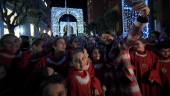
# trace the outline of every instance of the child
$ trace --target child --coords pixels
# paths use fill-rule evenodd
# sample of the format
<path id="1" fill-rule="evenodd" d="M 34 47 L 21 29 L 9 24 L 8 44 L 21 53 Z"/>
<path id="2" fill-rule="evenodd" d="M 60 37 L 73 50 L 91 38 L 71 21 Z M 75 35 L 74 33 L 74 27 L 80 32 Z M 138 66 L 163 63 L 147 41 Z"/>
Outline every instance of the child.
<path id="1" fill-rule="evenodd" d="M 45 58 L 43 57 L 45 57 L 43 53 L 43 43 L 44 43 L 42 39 L 37 39 L 33 41 L 32 45 L 30 50 L 23 53 L 22 58 L 21 64 L 20 67 L 24 70 L 28 70 L 24 68 L 32 67 L 33 70 L 33 67 L 37 69 L 39 69 L 43 68 L 46 64 L 47 63 Z"/>
<path id="2" fill-rule="evenodd" d="M 159 96 L 160 92 L 159 88 L 160 88 L 161 84 L 159 73 L 159 65 L 160 67 L 157 56 L 152 51 L 147 49 L 146 46 L 146 41 L 143 39 L 139 39 L 141 40 L 137 40 L 135 46 L 134 45 L 135 49 L 134 50 L 130 52 L 130 56 L 132 65 L 134 65 L 135 69 L 135 74 L 137 78 L 137 80 L 143 96 L 157 96 L 157 95 Z M 154 85 L 158 85 L 160 86 L 157 88 L 155 88 Z"/>
<path id="3" fill-rule="evenodd" d="M 72 61 L 72 68 L 69 75 L 68 76 L 68 84 L 69 88 L 68 91 L 69 89 L 68 95 L 71 96 L 102 96 L 101 93 L 101 88 L 99 88 L 100 86 L 100 81 L 98 80 L 94 77 L 94 73 L 92 71 L 92 67 L 91 65 L 93 64 L 90 64 L 89 59 L 87 56 L 87 54 L 85 50 L 80 48 L 79 49 L 75 49 L 73 52 Z"/>
<path id="4" fill-rule="evenodd" d="M 89 55 L 86 49 L 84 48 L 83 47 L 83 52 L 85 56 L 86 60 L 87 58 L 87 63 L 84 67 L 84 69 L 86 72 L 87 70 L 90 75 L 91 81 L 91 86 L 92 90 L 96 91 L 91 94 L 95 95 L 98 94 L 99 96 L 103 96 L 104 93 L 101 86 L 101 81 L 100 83 L 101 78 L 98 77 L 96 79 L 96 74 L 99 74 L 95 72 L 95 67 L 93 63 L 92 65 L 92 62 L 90 58 L 89 59 Z M 99 80 L 97 79 L 99 78 Z"/>
<path id="5" fill-rule="evenodd" d="M 73 67 L 69 73 L 68 78 L 68 96 L 92 96 L 91 85 L 91 81 L 90 76 L 87 70 L 86 72 L 84 68 L 86 66 L 87 62 L 86 56 L 84 55 L 83 50 L 84 49 L 75 49 L 73 52 L 72 61 Z"/>
<path id="6" fill-rule="evenodd" d="M 20 74 L 21 82 L 24 82 L 24 93 L 25 91 L 29 94 L 25 94 L 27 95 L 25 96 L 34 95 L 36 94 L 36 90 L 34 89 L 38 89 L 40 85 L 41 82 L 51 74 L 48 74 L 47 67 L 47 61 L 43 51 L 43 42 L 44 44 L 43 40 L 38 38 L 39 39 L 35 39 L 32 44 L 31 49 L 29 51 L 25 51 L 22 55 L 22 60 L 20 62 L 20 70 L 21 70 L 19 74 Z"/>
<path id="7" fill-rule="evenodd" d="M 53 75 L 51 76 L 46 80 L 42 83 L 42 87 L 41 90 L 42 88 L 42 93 L 40 94 L 43 94 L 39 96 L 67 96 L 67 94 L 65 86 L 64 78 L 60 75 Z"/>
<path id="8" fill-rule="evenodd" d="M 63 75 L 66 77 L 68 73 L 68 68 L 69 66 L 68 61 L 68 57 L 66 53 L 66 43 L 64 38 L 60 37 L 56 38 L 55 38 L 52 44 L 52 47 L 53 51 L 49 53 L 47 57 L 48 67 L 52 68 L 52 70 L 53 68 L 55 72 Z"/>
<path id="9" fill-rule="evenodd" d="M 20 42 L 19 38 L 18 38 L 15 36 L 11 34 L 6 34 L 8 35 L 5 35 L 1 38 L 0 43 L 0 48 L 1 46 L 0 51 L 0 64 L 2 64 L 7 68 L 9 68 L 10 67 L 12 63 L 12 59 L 15 58 L 16 54 L 20 47 L 21 42 Z"/>
<path id="10" fill-rule="evenodd" d="M 16 54 L 18 51 L 20 47 L 21 42 L 15 35 L 11 34 L 6 34 L 8 35 L 5 35 L 1 38 L 0 43 L 0 62 L 1 70 L 3 74 L 1 74 L 2 78 L 3 81 L 0 81 L 0 93 L 5 91 L 7 92 L 3 94 L 7 96 L 14 95 L 16 93 L 16 89 L 19 87 L 15 86 L 19 83 L 16 82 L 16 72 L 17 70 L 15 69 L 17 64 L 18 59 Z M 12 93 L 13 92 L 15 93 Z"/>
<path id="11" fill-rule="evenodd" d="M 169 41 L 163 41 L 165 42 L 160 42 L 159 47 L 159 53 L 158 51 L 159 55 L 159 62 L 161 66 L 160 68 L 160 72 L 162 81 L 162 91 L 161 89 L 162 93 L 161 91 L 161 96 L 170 96 L 170 75 L 169 77 L 170 71 L 170 47 L 169 43 L 170 43 Z"/>
<path id="12" fill-rule="evenodd" d="M 106 83 L 108 78 L 106 76 L 106 72 L 109 70 L 106 70 L 106 66 L 104 64 L 101 52 L 100 52 L 99 48 L 95 47 L 96 48 L 93 48 L 91 56 L 92 63 L 94 67 L 95 75 L 100 81 L 101 82 L 103 86 L 103 90 L 100 91 L 103 91 L 103 95 L 105 90 L 106 91 L 105 83 Z"/>

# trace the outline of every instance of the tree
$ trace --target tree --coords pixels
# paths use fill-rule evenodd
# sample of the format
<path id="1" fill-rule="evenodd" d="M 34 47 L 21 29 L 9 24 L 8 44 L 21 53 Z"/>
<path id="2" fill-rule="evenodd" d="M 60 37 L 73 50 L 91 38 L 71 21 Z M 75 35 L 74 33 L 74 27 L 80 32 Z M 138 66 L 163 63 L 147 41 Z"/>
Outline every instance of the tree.
<path id="1" fill-rule="evenodd" d="M 1 18 L 6 24 L 9 31 L 9 33 L 14 34 L 14 28 L 19 25 L 23 23 L 25 21 L 27 14 L 29 6 L 27 5 L 29 5 L 28 1 L 30 0 L 1 0 L 0 3 L 0 14 Z M 12 12 L 10 13 L 8 13 L 8 10 L 9 6 Z"/>
<path id="2" fill-rule="evenodd" d="M 88 25 L 87 29 L 88 27 L 88 31 L 89 30 L 94 32 L 94 34 L 100 34 L 104 32 L 109 31 L 114 32 L 114 31 L 117 26 L 116 27 L 117 23 L 118 21 L 119 23 L 119 15 L 116 10 L 112 9 L 108 9 L 105 13 L 104 16 L 98 17 L 95 21 Z"/>
<path id="3" fill-rule="evenodd" d="M 116 23 L 116 21 L 117 23 L 119 19 L 116 13 L 117 12 L 112 9 L 108 10 L 104 15 L 104 20 L 106 25 L 108 29 L 109 30 L 114 31 L 114 30 Z"/>
<path id="4" fill-rule="evenodd" d="M 91 34 L 92 31 L 94 35 L 95 34 L 96 34 L 97 29 L 96 31 L 97 27 L 96 23 L 92 22 L 93 23 L 88 24 L 84 27 L 86 27 L 86 29 L 85 33 L 89 35 Z"/>

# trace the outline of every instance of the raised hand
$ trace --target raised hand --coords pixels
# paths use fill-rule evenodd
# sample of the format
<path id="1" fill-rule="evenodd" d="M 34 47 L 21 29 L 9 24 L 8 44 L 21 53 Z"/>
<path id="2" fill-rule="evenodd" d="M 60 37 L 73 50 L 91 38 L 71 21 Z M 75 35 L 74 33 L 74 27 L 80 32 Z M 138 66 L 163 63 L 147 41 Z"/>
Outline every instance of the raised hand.
<path id="1" fill-rule="evenodd" d="M 150 12 L 150 11 L 149 7 L 145 4 L 144 0 L 128 0 L 132 5 L 133 9 L 138 12 L 139 12 L 141 16 L 148 16 Z"/>
<path id="2" fill-rule="evenodd" d="M 150 12 L 150 8 L 147 6 L 146 6 L 139 11 L 139 12 L 141 16 L 148 16 Z"/>

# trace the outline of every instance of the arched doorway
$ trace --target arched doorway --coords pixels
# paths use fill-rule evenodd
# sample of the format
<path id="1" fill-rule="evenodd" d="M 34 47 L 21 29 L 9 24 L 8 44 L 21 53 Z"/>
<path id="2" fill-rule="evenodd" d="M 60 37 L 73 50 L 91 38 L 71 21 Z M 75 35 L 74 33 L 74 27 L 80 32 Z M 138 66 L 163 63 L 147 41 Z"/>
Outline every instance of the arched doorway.
<path id="1" fill-rule="evenodd" d="M 72 34 L 77 34 L 77 21 L 75 17 L 69 14 L 65 14 L 62 16 L 61 17 L 59 20 L 59 29 L 61 34 L 60 35 L 68 36 Z"/>
<path id="2" fill-rule="evenodd" d="M 64 28 L 65 25 L 71 25 L 73 28 L 73 33 L 76 28 L 75 34 L 77 35 L 78 33 L 82 33 L 84 32 L 84 28 L 83 21 L 84 23 L 83 18 L 83 14 L 82 9 L 71 8 L 67 8 L 67 10 L 64 8 L 56 7 L 52 7 L 51 14 L 52 31 L 55 37 L 56 34 L 57 35 L 61 36 L 63 35 L 63 31 L 60 29 Z M 69 22 L 69 24 L 65 22 L 59 22 L 64 19 L 61 19 L 65 17 L 65 16 L 67 17 L 68 15 L 71 19 L 73 16 L 75 20 L 76 18 L 76 22 Z M 61 24 L 62 23 L 64 24 Z"/>

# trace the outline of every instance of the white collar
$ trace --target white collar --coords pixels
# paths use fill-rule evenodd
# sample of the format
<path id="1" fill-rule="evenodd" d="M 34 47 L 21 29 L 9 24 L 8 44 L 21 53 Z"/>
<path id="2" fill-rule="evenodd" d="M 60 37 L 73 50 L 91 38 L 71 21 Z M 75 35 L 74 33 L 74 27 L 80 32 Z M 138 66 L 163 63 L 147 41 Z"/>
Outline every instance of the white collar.
<path id="1" fill-rule="evenodd" d="M 90 79 L 90 77 L 88 73 L 89 72 L 85 72 L 88 74 L 84 77 L 82 77 L 78 75 L 77 74 L 76 78 L 81 85 L 83 85 L 89 83 Z"/>
<path id="2" fill-rule="evenodd" d="M 138 52 L 135 52 L 135 55 L 142 57 L 146 57 L 147 55 L 147 53 L 143 54 L 139 54 Z"/>
<path id="3" fill-rule="evenodd" d="M 57 62 L 54 61 L 49 58 L 47 58 L 47 62 L 54 65 L 59 65 L 64 64 L 62 63 L 66 60 L 66 56 L 65 55 L 62 59 Z"/>

